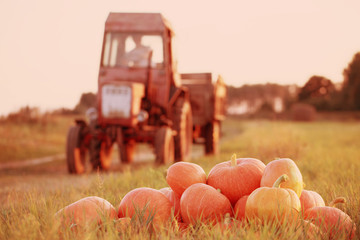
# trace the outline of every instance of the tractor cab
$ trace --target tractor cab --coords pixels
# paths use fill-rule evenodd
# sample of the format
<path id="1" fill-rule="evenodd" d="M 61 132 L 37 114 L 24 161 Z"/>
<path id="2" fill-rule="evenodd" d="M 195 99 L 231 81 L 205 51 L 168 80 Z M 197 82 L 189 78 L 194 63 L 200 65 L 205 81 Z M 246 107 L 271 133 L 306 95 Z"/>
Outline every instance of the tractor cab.
<path id="1" fill-rule="evenodd" d="M 162 36 L 158 34 L 150 34 L 135 32 L 107 32 L 105 37 L 104 46 L 104 52 L 102 60 L 102 67 L 143 68 L 147 68 L 149 67 L 159 69 L 164 68 L 164 63 L 163 40 Z"/>
<path id="2" fill-rule="evenodd" d="M 175 77 L 178 76 L 172 54 L 172 40 L 173 33 L 171 27 L 161 14 L 153 13 L 110 13 L 105 25 L 105 29 L 98 83 L 99 88 L 98 115 L 101 124 L 117 124 L 125 126 L 135 126 L 138 122 L 137 116 L 144 116 L 144 111 L 148 113 L 152 109 L 141 109 L 141 105 L 147 104 L 160 109 L 163 114 L 168 114 L 169 106 L 169 102 L 176 86 L 179 86 L 180 80 Z M 152 122 L 157 123 L 152 118 Z"/>

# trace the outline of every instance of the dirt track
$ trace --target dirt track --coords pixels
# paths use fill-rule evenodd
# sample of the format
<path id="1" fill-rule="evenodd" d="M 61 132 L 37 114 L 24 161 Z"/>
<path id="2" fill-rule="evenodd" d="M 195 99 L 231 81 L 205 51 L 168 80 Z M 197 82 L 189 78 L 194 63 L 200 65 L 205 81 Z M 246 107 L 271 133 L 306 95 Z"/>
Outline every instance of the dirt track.
<path id="1" fill-rule="evenodd" d="M 55 161 L 59 159 L 63 159 L 65 158 L 65 154 L 60 154 L 53 156 L 49 156 L 41 158 L 31 159 L 23 161 L 19 161 L 11 162 L 0 164 L 0 170 L 13 169 L 23 168 L 26 167 L 39 165 Z"/>

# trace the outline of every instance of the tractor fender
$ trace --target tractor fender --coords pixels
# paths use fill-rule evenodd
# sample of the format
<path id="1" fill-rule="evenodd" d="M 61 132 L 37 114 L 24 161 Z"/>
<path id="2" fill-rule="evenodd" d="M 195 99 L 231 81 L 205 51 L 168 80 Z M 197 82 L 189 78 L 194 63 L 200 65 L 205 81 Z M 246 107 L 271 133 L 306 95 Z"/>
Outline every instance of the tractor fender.
<path id="1" fill-rule="evenodd" d="M 176 89 L 174 93 L 171 97 L 168 105 L 167 112 L 169 116 L 171 116 L 175 102 L 180 98 L 184 98 L 189 101 L 190 101 L 190 96 L 188 88 L 184 86 L 183 86 L 176 88 Z"/>

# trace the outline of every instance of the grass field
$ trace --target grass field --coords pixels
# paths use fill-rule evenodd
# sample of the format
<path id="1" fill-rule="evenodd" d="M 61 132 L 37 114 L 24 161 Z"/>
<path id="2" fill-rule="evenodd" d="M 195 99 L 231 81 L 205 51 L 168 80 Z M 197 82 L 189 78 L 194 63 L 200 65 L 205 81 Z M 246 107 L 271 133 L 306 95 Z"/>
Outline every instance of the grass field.
<path id="1" fill-rule="evenodd" d="M 285 157 L 293 159 L 297 164 L 302 173 L 307 189 L 317 191 L 324 199 L 327 204 L 336 197 L 341 196 L 347 198 L 347 204 L 338 207 L 347 213 L 356 224 L 357 230 L 355 239 L 360 239 L 360 189 L 358 169 L 360 169 L 360 122 L 351 121 L 347 122 L 325 121 L 306 123 L 281 121 L 239 121 L 235 119 L 229 119 L 222 125 L 223 137 L 221 143 L 221 154 L 217 156 L 205 156 L 192 160 L 203 167 L 207 174 L 216 163 L 229 160 L 232 154 L 236 153 L 238 157 L 251 157 L 261 159 L 265 164 L 276 158 Z M 7 193 L 7 201 L 0 209 L 0 239 L 62 239 L 58 232 L 58 226 L 54 218 L 54 213 L 65 206 L 84 197 L 94 195 L 105 198 L 117 208 L 122 197 L 131 190 L 138 187 L 149 187 L 159 189 L 167 186 L 164 175 L 168 166 L 156 167 L 150 164 L 145 167 L 126 167 L 119 171 L 112 171 L 108 173 L 92 173 L 81 176 L 65 175 L 52 175 L 48 181 L 42 176 L 41 181 L 34 181 L 34 184 L 29 184 L 27 189 L 13 190 Z M 162 230 L 150 236 L 148 232 L 130 227 L 127 231 L 118 234 L 113 224 L 109 223 L 102 228 L 94 228 L 84 233 L 79 237 L 69 230 L 65 234 L 65 239 L 163 239 L 235 239 L 306 239 L 305 235 L 290 228 L 282 227 L 278 229 L 270 226 L 260 227 L 255 224 L 246 224 L 242 227 L 234 227 L 228 231 L 221 231 L 217 228 L 202 226 L 192 229 L 184 235 L 177 229 L 170 231 Z M 59 140 L 59 145 L 64 143 Z"/>
<path id="2" fill-rule="evenodd" d="M 39 121 L 31 123 L 17 123 L 6 121 L 0 122 L 0 163 L 19 161 L 63 153 L 65 148 L 66 135 L 68 128 L 74 121 L 74 117 L 54 116 L 50 115 L 45 119 L 44 117 L 43 121 Z"/>

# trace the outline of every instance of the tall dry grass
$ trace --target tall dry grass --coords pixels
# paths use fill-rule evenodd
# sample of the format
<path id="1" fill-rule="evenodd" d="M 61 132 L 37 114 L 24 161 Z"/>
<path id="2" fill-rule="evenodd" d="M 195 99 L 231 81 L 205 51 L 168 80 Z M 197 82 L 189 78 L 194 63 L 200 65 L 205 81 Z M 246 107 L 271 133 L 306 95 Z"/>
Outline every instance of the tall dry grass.
<path id="1" fill-rule="evenodd" d="M 261 227 L 253 223 L 236 226 L 224 231 L 220 228 L 203 225 L 192 227 L 185 233 L 176 227 L 170 230 L 164 229 L 151 234 L 132 225 L 124 232 L 117 232 L 113 223 L 108 221 L 103 228 L 94 227 L 78 236 L 71 229 L 60 235 L 58 233 L 58 226 L 53 214 L 65 206 L 87 196 L 95 195 L 106 199 L 117 208 L 123 196 L 132 189 L 143 186 L 159 189 L 167 186 L 165 179 L 166 166 L 156 167 L 149 165 L 143 168 L 124 168 L 122 172 L 99 173 L 91 173 L 81 176 L 60 176 L 59 181 L 64 185 L 60 188 L 55 184 L 51 190 L 35 186 L 27 192 L 14 191 L 7 196 L 10 200 L 7 205 L 0 207 L 0 239 L 140 239 L 290 239 L 308 239 L 307 233 L 300 230 L 293 226 L 280 226 L 266 225 Z M 236 153 L 238 157 L 251 157 L 258 158 L 266 163 L 276 158 L 283 157 L 292 158 L 297 164 L 302 173 L 307 189 L 313 190 L 321 194 L 327 204 L 337 196 L 343 196 L 348 200 L 346 204 L 338 207 L 347 212 L 356 224 L 358 230 L 355 239 L 360 239 L 360 190 L 358 169 L 360 169 L 360 141 L 358 141 L 360 130 L 360 122 L 314 122 L 308 123 L 264 121 L 239 121 L 232 119 L 227 119 L 222 127 L 221 155 L 197 158 L 194 162 L 202 166 L 207 174 L 216 163 L 230 159 L 232 154 Z M 345 236 L 340 234 L 335 238 L 344 240 Z M 314 236 L 319 240 L 327 236 Z"/>

